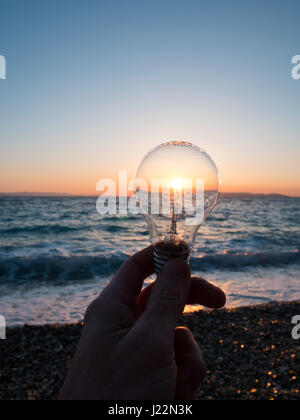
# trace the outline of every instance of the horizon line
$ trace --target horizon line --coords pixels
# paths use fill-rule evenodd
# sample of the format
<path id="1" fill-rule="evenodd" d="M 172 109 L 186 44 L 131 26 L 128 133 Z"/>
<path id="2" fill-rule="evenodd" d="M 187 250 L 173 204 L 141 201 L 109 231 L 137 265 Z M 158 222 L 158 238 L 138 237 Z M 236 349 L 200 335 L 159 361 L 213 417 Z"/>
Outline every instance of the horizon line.
<path id="1" fill-rule="evenodd" d="M 0 192 L 0 196 L 4 197 L 5 196 L 20 196 L 53 197 L 98 197 L 104 194 L 89 194 L 85 193 L 79 194 L 67 193 L 45 192 L 41 192 L 23 191 L 21 192 Z M 292 198 L 300 198 L 300 195 L 291 195 L 279 193 L 255 193 L 242 191 L 240 192 L 221 192 L 220 195 L 243 196 L 241 195 L 248 196 L 274 196 Z M 116 196 L 119 197 L 124 197 L 122 196 Z"/>

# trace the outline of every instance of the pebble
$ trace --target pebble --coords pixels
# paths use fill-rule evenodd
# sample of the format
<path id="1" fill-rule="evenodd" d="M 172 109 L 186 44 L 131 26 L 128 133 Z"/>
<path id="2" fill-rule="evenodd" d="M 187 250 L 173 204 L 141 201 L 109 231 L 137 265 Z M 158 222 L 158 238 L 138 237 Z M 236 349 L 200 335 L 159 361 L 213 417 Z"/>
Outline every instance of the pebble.
<path id="1" fill-rule="evenodd" d="M 202 400 L 299 400 L 300 356 L 300 342 L 292 339 L 291 332 L 293 327 L 291 322 L 293 315 L 300 315 L 300 301 L 291 303 L 274 303 L 258 306 L 217 311 L 203 311 L 182 315 L 179 324 L 190 328 L 203 351 L 208 371 L 207 375 L 198 392 L 198 398 Z M 66 325 L 26 326 L 22 328 L 8 328 L 6 340 L 0 340 L 0 400 L 55 400 L 63 383 L 69 363 L 74 354 L 82 329 L 82 324 Z"/>

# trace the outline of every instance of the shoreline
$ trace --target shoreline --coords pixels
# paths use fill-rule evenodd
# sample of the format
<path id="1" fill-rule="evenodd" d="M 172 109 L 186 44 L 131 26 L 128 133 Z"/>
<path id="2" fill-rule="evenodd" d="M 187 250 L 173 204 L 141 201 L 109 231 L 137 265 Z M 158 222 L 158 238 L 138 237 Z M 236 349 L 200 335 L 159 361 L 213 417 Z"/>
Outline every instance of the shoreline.
<path id="1" fill-rule="evenodd" d="M 208 370 L 208 374 L 198 393 L 198 399 L 257 399 L 300 399 L 299 379 L 300 375 L 300 340 L 292 340 L 292 317 L 300 314 L 300 301 L 284 303 L 272 303 L 214 311 L 203 310 L 183 315 L 178 324 L 190 328 L 203 351 Z M 56 399 L 66 373 L 68 363 L 73 356 L 83 325 L 79 324 L 58 324 L 37 326 L 7 327 L 7 340 L 0 340 L 0 400 L 18 399 L 17 400 Z"/>

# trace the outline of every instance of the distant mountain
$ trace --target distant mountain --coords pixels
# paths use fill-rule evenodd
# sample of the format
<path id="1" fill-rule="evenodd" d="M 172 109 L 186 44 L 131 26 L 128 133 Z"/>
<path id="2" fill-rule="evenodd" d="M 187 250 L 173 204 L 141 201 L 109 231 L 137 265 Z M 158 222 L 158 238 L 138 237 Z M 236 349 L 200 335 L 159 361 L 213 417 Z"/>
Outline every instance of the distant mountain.
<path id="1" fill-rule="evenodd" d="M 50 193 L 32 192 L 18 192 L 14 193 L 0 193 L 0 196 L 11 197 L 59 197 L 70 196 L 69 194 L 61 193 Z"/>
<path id="2" fill-rule="evenodd" d="M 26 192 L 4 193 L 0 193 L 0 197 L 81 197 L 81 195 L 74 195 L 65 193 L 54 193 L 32 192 Z M 235 198 L 239 199 L 244 198 L 271 198 L 275 199 L 286 198 L 294 198 L 289 196 L 278 194 L 264 194 L 242 193 L 221 193 L 221 198 L 229 198 L 233 199 Z M 82 195 L 84 197 L 97 197 L 97 195 Z"/>
<path id="3" fill-rule="evenodd" d="M 244 193 L 221 193 L 221 197 L 226 198 L 272 198 L 276 199 L 285 198 L 293 198 L 288 196 L 279 194 L 262 194 Z"/>

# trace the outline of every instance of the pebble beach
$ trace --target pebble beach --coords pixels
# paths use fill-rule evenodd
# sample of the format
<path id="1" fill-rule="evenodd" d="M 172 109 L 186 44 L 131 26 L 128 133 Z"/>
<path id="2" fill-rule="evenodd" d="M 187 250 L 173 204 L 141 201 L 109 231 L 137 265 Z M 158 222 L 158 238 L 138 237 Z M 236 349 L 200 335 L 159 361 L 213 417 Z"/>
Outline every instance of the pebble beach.
<path id="1" fill-rule="evenodd" d="M 179 323 L 190 328 L 203 351 L 208 371 L 206 378 L 198 393 L 198 399 L 212 400 L 300 400 L 300 341 L 292 338 L 292 317 L 300 314 L 300 301 L 288 303 L 272 303 L 263 305 L 216 311 L 200 311 L 183 315 Z M 82 329 L 82 323 L 68 325 L 50 325 L 7 328 L 7 340 L 0 340 L 0 400 L 56 400 L 69 364 L 74 354 Z"/>

